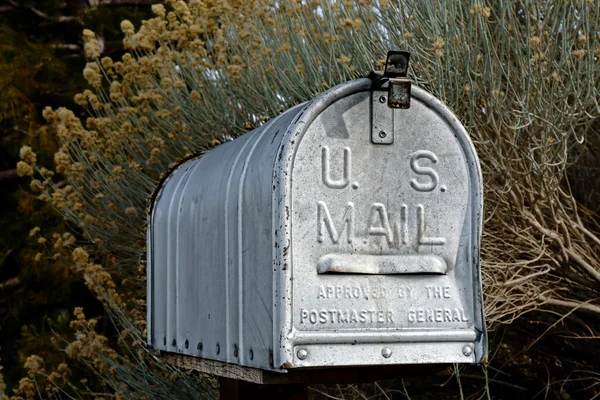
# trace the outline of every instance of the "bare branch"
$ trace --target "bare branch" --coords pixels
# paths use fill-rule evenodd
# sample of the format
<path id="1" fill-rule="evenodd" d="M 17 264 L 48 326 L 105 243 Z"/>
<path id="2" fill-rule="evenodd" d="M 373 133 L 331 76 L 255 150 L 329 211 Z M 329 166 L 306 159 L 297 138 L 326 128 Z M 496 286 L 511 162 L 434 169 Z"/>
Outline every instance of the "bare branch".
<path id="1" fill-rule="evenodd" d="M 0 171 L 0 180 L 9 179 L 13 179 L 18 178 L 18 175 L 15 168 L 10 170 Z"/>
<path id="2" fill-rule="evenodd" d="M 150 6 L 156 3 L 156 0 L 98 0 L 98 6 L 104 6 L 108 7 L 113 6 L 113 7 L 126 6 Z"/>
<path id="3" fill-rule="evenodd" d="M 19 4 L 16 0 L 4 0 L 8 3 L 14 8 L 19 8 L 17 7 L 25 8 L 29 10 L 36 15 L 44 20 L 61 23 L 75 23 L 83 26 L 83 21 L 79 17 L 75 16 L 66 16 L 52 17 L 45 13 L 31 6 L 27 6 Z"/>
<path id="4" fill-rule="evenodd" d="M 543 300 L 548 304 L 576 309 L 580 309 L 589 311 L 600 314 L 600 306 L 599 306 L 585 302 L 566 301 L 553 298 L 546 298 L 541 295 L 542 300 Z"/>
<path id="5" fill-rule="evenodd" d="M 19 277 L 13 277 L 15 278 L 11 278 L 2 283 L 0 283 L 0 290 L 2 290 L 15 286 L 19 285 L 21 283 Z"/>
<path id="6" fill-rule="evenodd" d="M 75 44 L 53 44 L 49 46 L 56 49 L 64 49 L 76 51 L 78 51 L 82 48 L 79 45 Z"/>

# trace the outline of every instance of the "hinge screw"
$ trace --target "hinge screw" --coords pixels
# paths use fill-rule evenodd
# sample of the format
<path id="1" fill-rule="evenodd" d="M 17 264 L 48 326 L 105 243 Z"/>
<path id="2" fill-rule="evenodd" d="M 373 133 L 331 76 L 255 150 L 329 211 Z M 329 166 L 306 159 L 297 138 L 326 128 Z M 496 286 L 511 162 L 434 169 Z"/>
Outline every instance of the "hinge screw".
<path id="1" fill-rule="evenodd" d="M 386 96 L 380 96 L 379 101 L 379 102 L 383 104 L 387 102 L 387 100 Z"/>
<path id="2" fill-rule="evenodd" d="M 303 360 L 307 359 L 308 353 L 305 349 L 300 349 L 299 351 L 298 349 L 297 355 L 298 359 Z"/>
<path id="3" fill-rule="evenodd" d="M 387 134 L 383 129 L 382 131 L 380 131 L 378 135 L 379 135 L 379 137 L 383 139 L 386 138 Z"/>
<path id="4" fill-rule="evenodd" d="M 392 354 L 392 350 L 389 348 L 387 347 L 382 350 L 382 356 L 385 358 L 390 358 Z"/>
<path id="5" fill-rule="evenodd" d="M 473 349 L 469 346 L 467 345 L 463 347 L 462 351 L 464 356 L 468 357 L 472 355 L 473 351 Z"/>

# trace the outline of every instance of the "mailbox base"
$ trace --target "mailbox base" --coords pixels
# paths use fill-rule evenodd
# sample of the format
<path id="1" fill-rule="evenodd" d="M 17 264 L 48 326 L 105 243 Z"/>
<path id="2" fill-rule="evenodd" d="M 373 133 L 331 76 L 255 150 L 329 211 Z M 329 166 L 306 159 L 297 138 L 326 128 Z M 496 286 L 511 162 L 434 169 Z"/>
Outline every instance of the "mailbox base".
<path id="1" fill-rule="evenodd" d="M 438 375 L 448 370 L 449 364 L 376 365 L 372 366 L 325 368 L 313 368 L 289 369 L 287 373 L 279 373 L 217 361 L 176 354 L 162 353 L 162 356 L 168 363 L 183 369 L 215 375 L 221 378 L 228 379 L 228 385 L 232 380 L 246 382 L 259 385 L 282 385 L 342 383 L 365 383 L 388 379 Z"/>

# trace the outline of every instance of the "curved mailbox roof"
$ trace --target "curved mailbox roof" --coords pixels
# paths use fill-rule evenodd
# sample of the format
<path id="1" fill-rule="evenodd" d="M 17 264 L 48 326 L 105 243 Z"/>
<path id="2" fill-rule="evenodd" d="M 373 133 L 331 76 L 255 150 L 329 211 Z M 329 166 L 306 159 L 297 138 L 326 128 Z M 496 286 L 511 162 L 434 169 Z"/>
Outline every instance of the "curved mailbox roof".
<path id="1" fill-rule="evenodd" d="M 307 103 L 294 107 L 255 130 L 179 166 L 160 187 L 150 215 L 148 242 L 148 344 L 161 350 L 283 372 L 287 368 L 435 362 L 480 362 L 486 354 L 486 340 L 482 301 L 479 256 L 482 205 L 481 172 L 472 143 L 459 121 L 442 103 L 420 88 L 413 87 L 410 109 L 393 110 L 384 105 L 385 88 L 373 90 L 371 79 L 360 79 L 339 85 Z"/>

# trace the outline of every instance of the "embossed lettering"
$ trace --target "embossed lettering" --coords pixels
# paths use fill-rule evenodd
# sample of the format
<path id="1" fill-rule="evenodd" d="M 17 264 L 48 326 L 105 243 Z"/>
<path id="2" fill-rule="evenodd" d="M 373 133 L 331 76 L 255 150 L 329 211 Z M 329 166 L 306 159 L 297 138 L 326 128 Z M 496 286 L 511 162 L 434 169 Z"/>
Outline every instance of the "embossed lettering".
<path id="1" fill-rule="evenodd" d="M 335 189 L 341 189 L 347 187 L 350 181 L 351 165 L 351 149 L 346 146 L 343 150 L 344 154 L 343 163 L 343 174 L 342 179 L 337 180 L 331 179 L 330 174 L 331 167 L 330 166 L 330 152 L 328 146 L 323 146 L 322 151 L 322 180 L 325 185 L 330 188 Z"/>
<path id="2" fill-rule="evenodd" d="M 424 309 L 420 308 L 416 309 L 409 309 L 407 316 L 409 323 L 441 322 L 447 322 L 452 323 L 469 322 L 463 309 L 459 308 L 455 308 L 451 309 L 438 307 L 440 308 L 428 309 Z"/>
<path id="3" fill-rule="evenodd" d="M 426 286 L 427 293 L 427 297 L 430 298 L 450 298 L 450 287 L 448 286 Z"/>
<path id="4" fill-rule="evenodd" d="M 318 297 L 319 299 L 326 298 L 326 294 L 325 289 L 322 285 L 320 288 Z"/>
<path id="5" fill-rule="evenodd" d="M 324 231 L 326 227 L 333 245 L 339 243 L 340 237 L 343 230 L 346 229 L 347 233 L 347 243 L 351 244 L 354 230 L 354 205 L 352 202 L 348 202 L 343 217 L 343 224 L 339 233 L 335 227 L 328 209 L 326 203 L 320 200 L 317 204 L 317 225 L 318 229 L 317 236 L 317 240 L 320 244 L 324 242 Z"/>
<path id="6" fill-rule="evenodd" d="M 300 323 L 313 325 L 320 324 L 395 324 L 393 312 L 388 310 L 373 310 L 375 309 L 364 310 L 348 309 L 350 310 L 328 309 L 330 310 L 323 309 L 319 310 L 313 309 L 309 310 L 305 309 L 300 309 Z"/>
<path id="7" fill-rule="evenodd" d="M 372 287 L 368 286 L 343 286 L 321 285 L 318 290 L 317 299 L 328 299 L 332 298 L 337 299 L 363 299 L 368 300 L 369 298 L 378 299 L 387 298 L 388 292 L 386 288 L 376 286 Z M 408 287 L 401 287 L 399 290 L 399 297 L 411 297 L 412 293 L 412 289 Z"/>
<path id="8" fill-rule="evenodd" d="M 300 321 L 301 323 L 305 323 L 304 322 L 308 317 L 308 310 L 304 309 L 301 310 Z"/>
<path id="9" fill-rule="evenodd" d="M 398 297 L 401 298 L 411 298 L 412 296 L 412 288 L 408 287 L 399 287 L 398 290 Z"/>
<path id="10" fill-rule="evenodd" d="M 401 239 L 403 244 L 407 244 L 408 240 L 408 222 L 407 215 L 408 207 L 406 204 L 402 204 L 400 214 Z"/>
<path id="11" fill-rule="evenodd" d="M 319 322 L 322 324 L 326 323 L 328 319 L 328 314 L 326 310 L 321 310 L 320 314 Z"/>
<path id="12" fill-rule="evenodd" d="M 387 212 L 384 204 L 380 203 L 374 203 L 371 209 L 369 221 L 368 232 L 371 235 L 380 235 L 385 236 L 389 246 L 393 244 L 393 233 L 389 221 Z"/>
<path id="13" fill-rule="evenodd" d="M 435 189 L 439 180 L 439 175 L 432 167 L 422 166 L 417 162 L 421 159 L 427 159 L 434 164 L 439 160 L 435 153 L 427 150 L 419 150 L 411 154 L 410 159 L 410 166 L 413 172 L 418 175 L 424 175 L 430 178 L 429 182 L 422 183 L 413 178 L 410 182 L 410 184 L 413 189 L 423 192 L 429 192 Z"/>
<path id="14" fill-rule="evenodd" d="M 418 241 L 420 245 L 445 245 L 445 238 L 441 237 L 425 237 L 426 223 L 424 213 L 424 208 L 422 204 L 418 204 L 417 207 L 417 214 L 418 236 Z"/>

